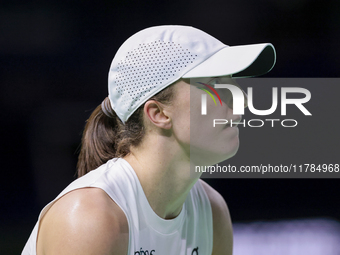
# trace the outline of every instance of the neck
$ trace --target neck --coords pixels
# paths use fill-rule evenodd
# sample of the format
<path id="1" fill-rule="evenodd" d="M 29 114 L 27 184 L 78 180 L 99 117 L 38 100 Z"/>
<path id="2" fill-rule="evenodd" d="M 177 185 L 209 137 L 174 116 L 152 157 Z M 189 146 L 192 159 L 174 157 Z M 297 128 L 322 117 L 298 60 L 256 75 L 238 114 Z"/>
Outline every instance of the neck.
<path id="1" fill-rule="evenodd" d="M 159 136 L 152 139 L 147 139 L 142 145 L 137 148 L 132 149 L 130 154 L 124 157 L 124 158 L 132 167 L 135 171 L 150 205 L 156 214 L 162 218 L 167 219 L 175 218 L 181 211 L 182 207 L 189 192 L 192 187 L 198 179 L 199 176 L 194 177 L 190 176 L 190 155 L 184 152 L 184 150 L 174 142 L 169 142 L 169 137 L 159 137 Z"/>

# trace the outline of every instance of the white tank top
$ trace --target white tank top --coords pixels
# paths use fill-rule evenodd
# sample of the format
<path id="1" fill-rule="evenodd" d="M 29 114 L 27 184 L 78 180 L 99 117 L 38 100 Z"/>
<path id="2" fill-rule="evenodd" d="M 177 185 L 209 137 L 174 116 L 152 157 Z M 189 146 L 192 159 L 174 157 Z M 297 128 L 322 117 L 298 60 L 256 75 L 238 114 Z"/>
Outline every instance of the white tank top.
<path id="1" fill-rule="evenodd" d="M 86 187 L 95 187 L 100 188 L 108 194 L 124 212 L 128 221 L 129 233 L 128 255 L 211 255 L 213 242 L 212 212 L 210 202 L 204 189 L 199 180 L 193 187 L 188 195 L 180 213 L 176 218 L 169 220 L 165 220 L 161 218 L 152 210 L 144 193 L 138 178 L 130 164 L 125 160 L 121 158 L 114 158 L 105 164 L 74 181 L 59 194 L 57 198 L 50 203 L 43 209 L 35 226 L 23 250 L 22 255 L 36 255 L 36 244 L 39 225 L 40 220 L 54 202 L 67 193 L 73 190 Z"/>

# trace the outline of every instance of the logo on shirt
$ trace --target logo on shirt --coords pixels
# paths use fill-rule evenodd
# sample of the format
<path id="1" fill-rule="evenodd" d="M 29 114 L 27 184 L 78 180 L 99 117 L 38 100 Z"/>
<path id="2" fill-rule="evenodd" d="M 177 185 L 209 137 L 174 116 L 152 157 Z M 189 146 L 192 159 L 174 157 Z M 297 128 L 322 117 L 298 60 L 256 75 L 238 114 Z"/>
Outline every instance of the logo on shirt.
<path id="1" fill-rule="evenodd" d="M 139 251 L 135 251 L 134 254 L 135 255 L 155 255 L 154 252 L 155 254 L 155 250 L 151 250 L 150 252 L 147 250 L 144 251 L 142 248 L 142 246 Z M 199 250 L 199 247 L 195 247 L 197 248 L 194 248 L 191 254 L 192 255 L 199 255 L 198 248 Z"/>
<path id="2" fill-rule="evenodd" d="M 197 247 L 194 249 L 193 250 L 191 254 L 192 255 L 199 255 L 198 251 L 198 247 Z"/>
<path id="3" fill-rule="evenodd" d="M 136 251 L 135 250 L 134 255 L 155 255 L 155 250 L 151 250 L 150 252 L 147 250 L 144 251 L 141 246 L 140 251 Z"/>

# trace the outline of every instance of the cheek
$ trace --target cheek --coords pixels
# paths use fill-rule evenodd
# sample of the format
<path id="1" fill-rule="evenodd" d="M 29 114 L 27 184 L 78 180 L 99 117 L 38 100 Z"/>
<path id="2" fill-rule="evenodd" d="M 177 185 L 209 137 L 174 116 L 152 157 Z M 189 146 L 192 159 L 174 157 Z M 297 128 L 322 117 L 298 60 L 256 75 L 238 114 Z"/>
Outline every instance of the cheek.
<path id="1" fill-rule="evenodd" d="M 213 121 L 216 116 L 216 110 L 220 110 L 220 107 L 215 106 L 214 102 L 211 98 L 207 98 L 207 114 L 205 115 L 202 114 L 201 95 L 201 90 L 199 93 L 195 93 L 191 99 L 190 106 L 190 121 L 191 139 L 192 143 L 198 142 L 200 141 L 208 145 L 210 139 L 214 139 L 214 137 L 218 132 L 217 128 L 213 128 Z"/>
<path id="2" fill-rule="evenodd" d="M 173 119 L 172 121 L 173 125 L 174 133 L 176 137 L 181 143 L 185 143 L 189 144 L 190 142 L 190 109 L 189 105 L 179 104 L 178 103 L 174 109 Z"/>
<path id="3" fill-rule="evenodd" d="M 197 107 L 193 109 L 192 110 L 190 118 L 191 119 L 190 124 L 190 135 L 191 145 L 197 147 L 206 148 L 210 147 L 210 143 L 215 143 L 218 138 L 219 132 L 221 131 L 221 127 L 213 127 L 213 116 L 211 115 L 201 115 L 201 111 L 200 107 Z"/>

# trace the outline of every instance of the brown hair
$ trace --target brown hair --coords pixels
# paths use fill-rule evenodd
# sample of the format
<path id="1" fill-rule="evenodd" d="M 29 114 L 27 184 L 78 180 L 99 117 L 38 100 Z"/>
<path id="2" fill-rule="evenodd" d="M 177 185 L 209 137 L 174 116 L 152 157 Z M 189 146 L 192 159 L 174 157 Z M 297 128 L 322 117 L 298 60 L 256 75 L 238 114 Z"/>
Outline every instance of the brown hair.
<path id="1" fill-rule="evenodd" d="M 101 105 L 97 106 L 87 121 L 83 133 L 81 147 L 77 165 L 78 178 L 105 163 L 109 160 L 116 157 L 123 157 L 130 153 L 130 147 L 139 145 L 144 137 L 145 129 L 143 122 L 143 114 L 144 104 L 139 107 L 124 124 L 122 122 L 111 107 L 109 103 L 106 102 L 106 108 L 109 107 L 110 117 L 103 112 Z M 164 104 L 170 105 L 174 94 L 172 84 L 148 100 L 155 100 Z M 107 97 L 105 100 L 109 100 Z"/>

